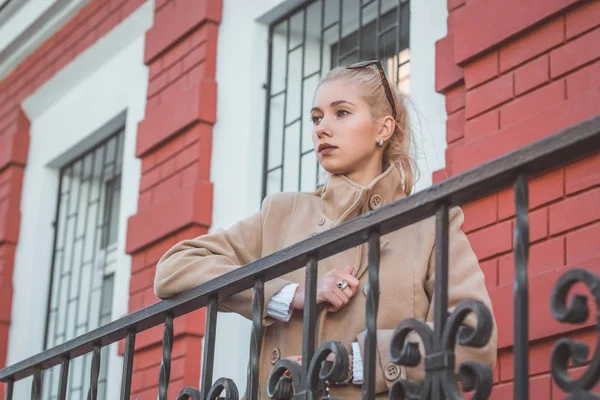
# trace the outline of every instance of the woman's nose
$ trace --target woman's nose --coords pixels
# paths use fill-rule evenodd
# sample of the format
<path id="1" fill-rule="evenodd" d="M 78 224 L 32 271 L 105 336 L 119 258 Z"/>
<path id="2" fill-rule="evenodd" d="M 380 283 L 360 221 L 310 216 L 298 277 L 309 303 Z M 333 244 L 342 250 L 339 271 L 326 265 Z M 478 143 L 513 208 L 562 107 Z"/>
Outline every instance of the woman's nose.
<path id="1" fill-rule="evenodd" d="M 331 130 L 327 123 L 326 121 L 325 123 L 325 119 L 322 119 L 319 124 L 316 128 L 316 133 L 318 138 L 320 139 L 324 136 L 331 136 Z"/>

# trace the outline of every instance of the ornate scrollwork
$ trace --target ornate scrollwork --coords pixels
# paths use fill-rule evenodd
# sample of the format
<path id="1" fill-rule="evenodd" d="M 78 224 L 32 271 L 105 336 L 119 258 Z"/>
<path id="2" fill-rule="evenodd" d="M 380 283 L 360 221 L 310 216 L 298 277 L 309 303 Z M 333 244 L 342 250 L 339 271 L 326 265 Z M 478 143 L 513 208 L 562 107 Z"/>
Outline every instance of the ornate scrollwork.
<path id="1" fill-rule="evenodd" d="M 347 350 L 342 343 L 335 341 L 326 341 L 317 349 L 310 362 L 307 373 L 305 373 L 303 368 L 296 362 L 284 358 L 276 363 L 269 376 L 267 383 L 267 393 L 270 398 L 281 400 L 291 400 L 293 397 L 300 398 L 306 397 L 308 392 L 315 394 L 321 390 L 321 385 L 323 381 L 335 382 L 345 381 L 348 377 L 349 369 L 349 355 Z"/>
<path id="2" fill-rule="evenodd" d="M 587 369 L 578 379 L 569 378 L 568 371 L 570 359 L 576 367 L 587 363 L 590 350 L 588 346 L 583 343 L 564 338 L 557 341 L 553 349 L 551 359 L 551 373 L 557 385 L 564 391 L 571 394 L 566 399 L 600 399 L 599 395 L 588 392 L 600 379 L 600 336 L 598 336 L 595 351 Z M 590 291 L 596 304 L 596 308 L 600 311 L 600 279 L 596 274 L 579 268 L 575 268 L 564 273 L 557 282 L 551 294 L 551 310 L 555 319 L 561 322 L 576 324 L 585 322 L 589 317 L 588 296 L 577 294 L 571 296 L 571 303 L 567 306 L 567 297 L 572 287 L 579 282 L 584 283 Z M 600 328 L 600 313 L 596 312 L 596 328 Z"/>
<path id="3" fill-rule="evenodd" d="M 239 400 L 239 393 L 236 385 L 231 379 L 225 378 L 220 378 L 212 385 L 205 400 L 214 400 L 219 399 L 222 392 L 226 391 L 225 400 Z M 181 390 L 177 396 L 176 400 L 204 400 L 204 394 L 198 389 L 191 387 L 186 387 Z"/>
<path id="4" fill-rule="evenodd" d="M 421 363 L 422 357 L 418 348 L 418 344 L 407 340 L 410 333 L 415 332 L 421 340 L 424 350 L 424 357 L 425 379 L 423 383 L 400 378 L 392 385 L 389 395 L 389 399 L 429 399 L 433 393 L 443 393 L 447 399 L 463 399 L 462 395 L 455 378 L 455 361 L 454 348 L 457 342 L 463 346 L 480 348 L 486 345 L 490 339 L 493 327 L 493 319 L 490 311 L 482 302 L 471 300 L 464 300 L 458 304 L 448 319 L 442 330 L 434 331 L 427 323 L 414 319 L 403 320 L 397 327 L 390 344 L 391 361 L 396 364 L 407 366 L 416 366 Z M 493 381 L 491 367 L 474 362 L 469 361 L 462 364 L 459 369 L 459 376 L 464 390 L 475 390 L 471 398 L 480 400 L 487 399 L 491 391 Z M 472 328 L 462 324 L 470 313 L 476 316 L 476 325 Z"/>

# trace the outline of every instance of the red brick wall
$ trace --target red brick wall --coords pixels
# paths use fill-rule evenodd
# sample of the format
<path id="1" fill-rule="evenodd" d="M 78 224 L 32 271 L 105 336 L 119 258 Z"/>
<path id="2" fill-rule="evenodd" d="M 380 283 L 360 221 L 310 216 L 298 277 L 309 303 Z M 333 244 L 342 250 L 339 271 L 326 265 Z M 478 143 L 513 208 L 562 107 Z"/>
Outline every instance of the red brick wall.
<path id="1" fill-rule="evenodd" d="M 600 1 L 554 0 L 511 0 L 500 2 L 493 0 L 448 0 L 448 35 L 436 44 L 436 89 L 446 96 L 447 134 L 446 169 L 433 174 L 436 181 L 447 174 L 452 176 L 600 113 Z M 551 290 L 561 273 L 572 267 L 585 267 L 600 275 L 600 154 L 557 169 L 530 181 L 530 238 L 531 242 L 529 266 L 530 304 L 530 376 L 531 399 L 562 399 L 567 396 L 552 382 L 549 369 L 551 350 L 559 335 L 579 340 L 592 346 L 595 341 L 594 312 L 585 324 L 576 327 L 559 324 L 551 316 L 549 302 Z M 465 206 L 466 221 L 465 228 L 484 271 L 499 328 L 499 353 L 492 399 L 511 399 L 513 388 L 513 309 L 512 300 L 514 269 L 512 250 L 514 211 L 512 188 Z"/>
<path id="2" fill-rule="evenodd" d="M 152 290 L 156 264 L 164 252 L 178 241 L 206 233 L 211 223 L 212 213 L 212 184 L 210 180 L 210 164 L 212 144 L 212 128 L 216 119 L 216 54 L 218 26 L 221 18 L 222 2 L 217 0 L 191 1 L 185 0 L 159 1 L 155 1 L 155 18 L 153 27 L 146 34 L 145 62 L 150 68 L 145 120 L 138 126 L 137 155 L 142 161 L 142 174 L 137 214 L 131 217 L 128 224 L 127 251 L 132 257 L 129 310 L 133 312 L 158 301 Z M 174 320 L 175 337 L 168 398 L 174 398 L 184 385 L 198 387 L 200 375 L 201 346 L 205 320 L 204 309 Z M 132 397 L 144 399 L 156 398 L 162 347 L 162 325 L 137 335 L 132 388 Z"/>
<path id="3" fill-rule="evenodd" d="M 146 33 L 145 61 L 150 70 L 146 119 L 138 125 L 137 156 L 141 158 L 143 173 L 140 189 L 138 213 L 129 220 L 127 250 L 132 256 L 131 298 L 129 308 L 132 312 L 157 301 L 152 292 L 154 265 L 164 251 L 177 240 L 206 232 L 211 222 L 212 206 L 212 188 L 209 178 L 212 127 L 216 113 L 216 87 L 215 78 L 217 31 L 222 5 L 219 0 L 155 0 L 154 26 Z M 12 278 L 20 219 L 21 190 L 29 143 L 29 123 L 21 110 L 22 101 L 141 5 L 144 0 L 93 0 L 64 26 L 0 82 L 0 368 L 5 366 L 12 297 Z M 175 338 L 169 398 L 173 398 L 183 385 L 198 386 L 200 371 L 201 336 L 204 330 L 204 313 L 200 311 L 178 319 L 175 324 Z M 132 397 L 148 399 L 156 398 L 161 354 L 162 326 L 137 335 Z M 0 383 L 0 400 L 4 397 L 4 387 Z"/>

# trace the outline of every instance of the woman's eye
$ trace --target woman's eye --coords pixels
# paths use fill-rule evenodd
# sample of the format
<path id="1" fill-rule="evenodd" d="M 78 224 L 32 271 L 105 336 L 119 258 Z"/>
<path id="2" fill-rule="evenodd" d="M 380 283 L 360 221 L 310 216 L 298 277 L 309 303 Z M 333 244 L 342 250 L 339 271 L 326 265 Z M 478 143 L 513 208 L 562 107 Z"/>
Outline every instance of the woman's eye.
<path id="1" fill-rule="evenodd" d="M 337 111 L 337 116 L 340 117 L 338 116 L 343 116 L 348 114 L 350 113 L 346 110 L 345 110 L 342 109 Z"/>
<path id="2" fill-rule="evenodd" d="M 321 121 L 322 117 L 318 116 L 311 116 L 310 119 L 311 120 L 313 124 L 317 124 Z"/>

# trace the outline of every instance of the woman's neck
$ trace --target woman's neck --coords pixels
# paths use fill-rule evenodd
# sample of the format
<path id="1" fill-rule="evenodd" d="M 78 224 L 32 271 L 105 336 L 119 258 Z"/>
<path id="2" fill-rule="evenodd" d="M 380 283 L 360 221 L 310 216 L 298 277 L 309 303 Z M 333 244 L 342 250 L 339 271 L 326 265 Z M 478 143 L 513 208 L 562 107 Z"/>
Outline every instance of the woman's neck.
<path id="1" fill-rule="evenodd" d="M 355 183 L 360 185 L 364 187 L 368 186 L 373 180 L 383 173 L 381 162 L 377 165 L 369 166 L 369 167 L 354 171 L 346 175 L 347 178 L 351 180 Z"/>

